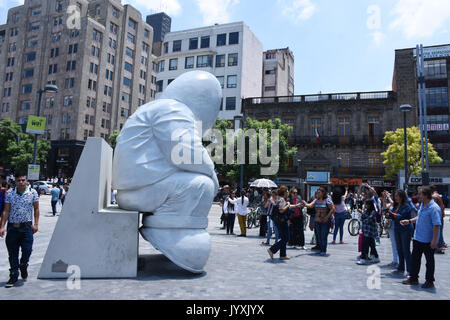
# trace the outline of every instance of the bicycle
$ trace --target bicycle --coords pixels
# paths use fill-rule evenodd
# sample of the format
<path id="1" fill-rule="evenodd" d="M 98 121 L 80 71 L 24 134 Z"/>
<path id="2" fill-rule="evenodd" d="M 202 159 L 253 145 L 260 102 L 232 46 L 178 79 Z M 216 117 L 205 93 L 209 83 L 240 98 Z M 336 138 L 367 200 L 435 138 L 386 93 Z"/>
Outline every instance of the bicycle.
<path id="1" fill-rule="evenodd" d="M 260 213 L 261 209 L 258 207 L 252 207 L 250 208 L 250 212 L 251 213 L 247 214 L 247 228 L 251 229 L 253 226 L 257 228 L 258 227 L 260 226 L 260 219 L 261 215 Z"/>
<path id="2" fill-rule="evenodd" d="M 349 234 L 352 236 L 358 236 L 361 229 L 361 211 L 358 209 L 355 210 L 353 210 L 351 214 L 352 218 L 350 220 L 348 224 L 348 228 Z"/>

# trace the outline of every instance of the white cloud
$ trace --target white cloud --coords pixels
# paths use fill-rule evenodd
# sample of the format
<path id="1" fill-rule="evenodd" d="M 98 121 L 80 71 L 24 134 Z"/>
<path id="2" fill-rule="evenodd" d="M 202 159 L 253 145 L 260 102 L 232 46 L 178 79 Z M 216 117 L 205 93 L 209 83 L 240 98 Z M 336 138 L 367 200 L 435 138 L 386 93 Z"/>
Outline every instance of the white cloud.
<path id="1" fill-rule="evenodd" d="M 282 14 L 295 20 L 296 21 L 302 20 L 306 20 L 312 17 L 315 12 L 317 8 L 315 4 L 309 0 L 277 0 L 280 5 L 281 3 L 282 9 Z"/>
<path id="2" fill-rule="evenodd" d="M 153 11 L 152 13 L 164 12 L 170 16 L 178 16 L 181 12 L 182 8 L 178 0 L 125 0 L 123 4 L 129 4 L 136 7 L 140 9 L 149 10 Z M 143 12 L 143 16 L 151 13 L 150 12 Z"/>
<path id="3" fill-rule="evenodd" d="M 223 23 L 230 22 L 230 15 L 228 11 L 230 7 L 235 5 L 239 3 L 239 0 L 196 0 L 198 6 L 201 13 L 203 17 L 203 25 L 211 25 L 215 23 Z"/>
<path id="4" fill-rule="evenodd" d="M 398 30 L 402 31 L 406 38 L 410 39 L 414 37 L 428 37 L 432 36 L 437 32 L 444 28 L 445 24 L 450 18 L 450 0 L 399 0 L 392 11 L 392 14 L 397 16 L 390 26 L 391 30 Z"/>

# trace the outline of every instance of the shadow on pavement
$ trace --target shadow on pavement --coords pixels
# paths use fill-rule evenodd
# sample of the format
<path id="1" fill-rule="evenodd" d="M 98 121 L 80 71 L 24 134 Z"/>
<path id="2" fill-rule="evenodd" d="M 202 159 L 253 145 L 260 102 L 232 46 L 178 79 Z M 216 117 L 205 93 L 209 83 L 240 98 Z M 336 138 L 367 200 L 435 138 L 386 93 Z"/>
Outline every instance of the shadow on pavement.
<path id="1" fill-rule="evenodd" d="M 153 281 L 165 279 L 197 279 L 205 276 L 207 274 L 204 272 L 201 274 L 195 274 L 183 269 L 175 264 L 162 254 L 155 254 L 151 255 L 140 255 L 138 259 L 138 272 L 136 280 Z"/>

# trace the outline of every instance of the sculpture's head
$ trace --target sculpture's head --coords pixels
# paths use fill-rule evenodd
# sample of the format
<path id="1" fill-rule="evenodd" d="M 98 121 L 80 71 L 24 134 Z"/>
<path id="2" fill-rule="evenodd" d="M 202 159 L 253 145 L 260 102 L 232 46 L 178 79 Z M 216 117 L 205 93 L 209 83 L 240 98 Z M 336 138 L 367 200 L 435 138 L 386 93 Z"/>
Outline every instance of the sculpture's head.
<path id="1" fill-rule="evenodd" d="M 212 128 L 215 123 L 220 110 L 220 105 L 222 97 L 222 90 L 219 82 L 213 74 L 203 71 L 191 71 L 181 75 L 169 84 L 160 98 L 163 99 L 174 99 L 184 104 L 191 109 L 196 119 L 197 120 L 202 122 L 202 135 L 204 135 L 206 131 Z"/>

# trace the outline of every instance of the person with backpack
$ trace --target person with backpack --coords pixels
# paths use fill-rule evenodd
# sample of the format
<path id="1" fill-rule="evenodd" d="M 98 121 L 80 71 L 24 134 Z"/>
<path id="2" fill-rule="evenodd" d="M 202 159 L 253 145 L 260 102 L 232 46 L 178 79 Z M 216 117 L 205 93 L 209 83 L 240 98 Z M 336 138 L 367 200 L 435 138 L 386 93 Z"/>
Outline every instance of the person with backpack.
<path id="1" fill-rule="evenodd" d="M 298 193 L 297 189 L 293 188 L 290 192 L 290 196 L 287 201 L 291 204 L 290 209 L 290 217 L 291 215 L 290 221 L 291 223 L 289 228 L 290 234 L 290 238 L 289 245 L 296 247 L 297 245 L 301 250 L 306 250 L 305 244 L 304 227 L 304 223 L 302 209 L 301 197 Z"/>
<path id="2" fill-rule="evenodd" d="M 286 255 L 286 245 L 288 241 L 288 234 L 289 214 L 288 210 L 290 206 L 289 202 L 286 201 L 288 187 L 283 186 L 278 189 L 277 194 L 277 198 L 272 204 L 272 208 L 271 217 L 273 221 L 276 225 L 279 231 L 280 235 L 280 240 L 273 245 L 269 248 L 267 250 L 271 259 L 273 259 L 274 254 L 280 251 L 280 260 L 287 260 L 291 259 Z"/>

